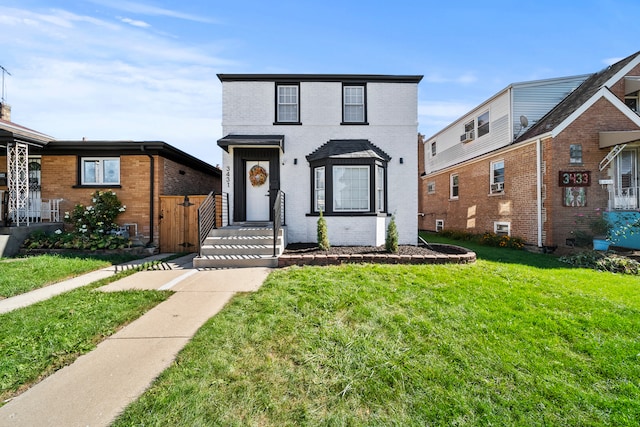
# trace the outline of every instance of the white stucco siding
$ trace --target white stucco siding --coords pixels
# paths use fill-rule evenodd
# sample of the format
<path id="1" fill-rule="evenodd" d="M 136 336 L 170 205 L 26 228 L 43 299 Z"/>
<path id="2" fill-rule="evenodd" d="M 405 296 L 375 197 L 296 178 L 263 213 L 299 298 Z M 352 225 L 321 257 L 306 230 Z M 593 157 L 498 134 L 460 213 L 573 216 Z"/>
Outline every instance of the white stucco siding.
<path id="1" fill-rule="evenodd" d="M 286 193 L 286 222 L 289 242 L 316 242 L 317 216 L 308 216 L 311 211 L 311 170 L 305 157 L 332 139 L 366 139 L 391 156 L 387 169 L 387 187 L 388 213 L 396 215 L 400 244 L 417 244 L 417 238 L 417 95 L 417 83 L 367 83 L 367 111 L 368 125 L 342 125 L 342 82 L 300 82 L 300 113 L 301 125 L 274 125 L 275 82 L 225 82 L 223 86 L 223 134 L 267 135 L 280 134 L 285 135 L 284 152 L 280 152 L 280 189 Z M 363 216 L 327 216 L 331 245 L 383 245 L 389 217 Z M 233 201 L 233 158 L 231 153 L 223 153 L 223 189 Z"/>

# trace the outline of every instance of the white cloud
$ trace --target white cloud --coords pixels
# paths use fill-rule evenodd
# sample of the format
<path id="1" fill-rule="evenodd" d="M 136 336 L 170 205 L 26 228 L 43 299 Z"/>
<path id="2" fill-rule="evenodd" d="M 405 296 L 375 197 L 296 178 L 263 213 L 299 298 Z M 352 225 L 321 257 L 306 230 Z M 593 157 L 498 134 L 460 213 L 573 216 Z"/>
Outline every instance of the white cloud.
<path id="1" fill-rule="evenodd" d="M 15 122 L 60 139 L 139 140 L 162 140 L 211 164 L 221 163 L 221 155 L 215 141 L 220 137 L 221 89 L 216 73 L 233 62 L 216 55 L 220 48 L 210 41 L 200 44 L 139 30 L 143 22 L 127 18 L 109 21 L 61 10 L 35 11 L 0 7 L 0 22 L 3 26 L 0 43 L 3 54 L 2 64 L 13 74 L 7 81 L 7 100 L 12 106 L 12 118 Z M 25 21 L 31 25 L 25 28 Z"/>
<path id="2" fill-rule="evenodd" d="M 151 27 L 151 25 L 143 21 L 131 19 L 129 18 L 120 18 L 121 21 L 135 27 L 146 28 Z"/>
<path id="3" fill-rule="evenodd" d="M 161 16 L 197 22 L 208 23 L 215 23 L 216 21 L 210 18 L 191 14 L 183 13 L 179 11 L 156 7 L 141 3 L 123 0 L 89 0 L 96 4 L 118 10 L 131 13 L 152 16 Z"/>

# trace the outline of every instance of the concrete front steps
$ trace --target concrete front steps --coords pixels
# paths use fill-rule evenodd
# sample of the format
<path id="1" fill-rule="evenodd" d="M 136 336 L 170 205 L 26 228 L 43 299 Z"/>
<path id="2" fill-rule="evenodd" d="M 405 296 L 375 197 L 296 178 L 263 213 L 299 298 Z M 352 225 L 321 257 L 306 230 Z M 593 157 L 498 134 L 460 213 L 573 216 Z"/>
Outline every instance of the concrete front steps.
<path id="1" fill-rule="evenodd" d="M 286 245 L 284 229 L 280 228 L 277 240 L 276 257 L 273 256 L 273 229 L 271 225 L 257 225 L 246 223 L 211 230 L 209 234 L 201 248 L 200 255 L 193 259 L 193 267 L 198 268 L 231 268 L 254 267 L 278 267 L 278 258 L 283 252 Z"/>

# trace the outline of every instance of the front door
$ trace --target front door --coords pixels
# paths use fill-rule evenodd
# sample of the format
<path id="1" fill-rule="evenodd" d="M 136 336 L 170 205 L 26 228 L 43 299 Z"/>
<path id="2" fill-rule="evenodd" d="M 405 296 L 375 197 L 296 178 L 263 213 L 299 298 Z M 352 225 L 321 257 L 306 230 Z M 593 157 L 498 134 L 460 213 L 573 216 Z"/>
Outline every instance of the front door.
<path id="1" fill-rule="evenodd" d="M 245 164 L 246 188 L 245 187 L 246 207 L 246 221 L 269 221 L 270 215 L 269 172 L 269 161 L 255 161 L 247 160 Z"/>

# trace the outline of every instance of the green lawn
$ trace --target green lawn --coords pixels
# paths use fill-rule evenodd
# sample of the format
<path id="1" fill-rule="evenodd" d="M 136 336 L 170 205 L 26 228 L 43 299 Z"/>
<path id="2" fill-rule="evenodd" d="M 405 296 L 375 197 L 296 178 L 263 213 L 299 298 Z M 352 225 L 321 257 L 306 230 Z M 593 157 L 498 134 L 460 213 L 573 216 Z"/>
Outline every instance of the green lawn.
<path id="1" fill-rule="evenodd" d="M 350 265 L 331 267 L 295 267 L 273 272 L 259 292 L 236 297 L 221 313 L 210 319 L 146 394 L 124 412 L 115 425 L 193 426 L 396 425 L 400 426 L 451 425 L 504 425 L 605 426 L 637 425 L 640 414 L 640 284 L 637 277 L 570 268 L 550 256 L 518 251 L 474 246 L 479 258 L 474 265 Z"/>
<path id="2" fill-rule="evenodd" d="M 95 292 L 95 288 L 134 273 L 136 270 L 128 270 L 98 281 L 91 285 L 62 294 L 45 301 L 0 315 L 0 389 L 0 404 L 9 397 L 27 388 L 34 383 L 58 369 L 72 362 L 79 356 L 90 351 L 102 340 L 167 298 L 172 292 L 147 291 Z"/>
<path id="3" fill-rule="evenodd" d="M 6 298 L 27 292 L 69 278 L 88 272 L 100 269 L 116 263 L 128 261 L 136 257 L 124 257 L 120 256 L 114 257 L 65 257 L 57 255 L 42 255 L 27 258 L 7 259 L 0 260 L 0 299 Z"/>

